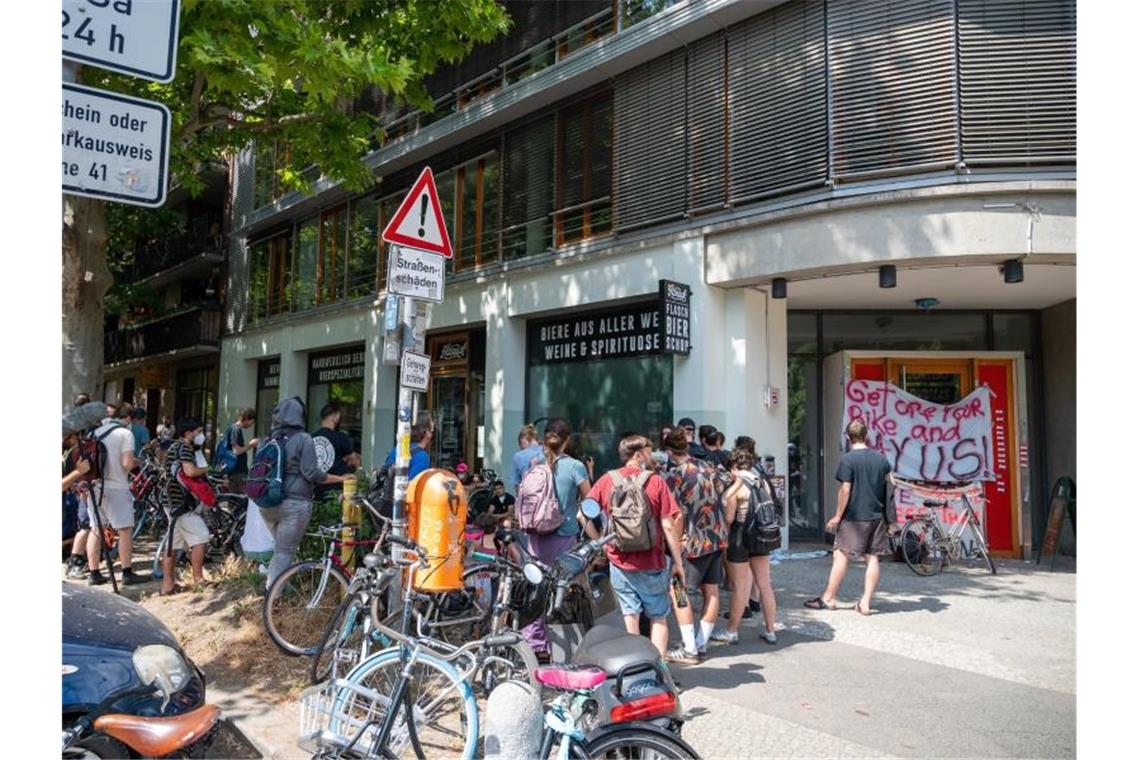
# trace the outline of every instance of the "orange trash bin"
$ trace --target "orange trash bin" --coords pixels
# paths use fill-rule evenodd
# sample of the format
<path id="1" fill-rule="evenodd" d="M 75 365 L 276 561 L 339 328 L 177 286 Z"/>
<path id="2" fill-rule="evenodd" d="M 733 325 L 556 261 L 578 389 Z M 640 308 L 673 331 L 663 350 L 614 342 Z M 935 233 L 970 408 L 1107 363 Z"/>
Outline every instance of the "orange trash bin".
<path id="1" fill-rule="evenodd" d="M 414 571 L 413 584 L 417 590 L 427 592 L 443 592 L 463 589 L 462 577 L 467 506 L 465 490 L 455 474 L 445 469 L 430 469 L 419 474 L 409 483 L 407 499 L 408 513 L 408 534 L 426 551 L 430 567 Z"/>

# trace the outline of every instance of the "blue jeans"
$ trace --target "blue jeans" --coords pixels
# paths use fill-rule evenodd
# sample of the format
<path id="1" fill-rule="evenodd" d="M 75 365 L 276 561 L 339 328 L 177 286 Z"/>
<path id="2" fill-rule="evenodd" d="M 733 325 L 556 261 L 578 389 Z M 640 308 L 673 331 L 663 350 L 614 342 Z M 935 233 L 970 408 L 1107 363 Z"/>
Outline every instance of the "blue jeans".
<path id="1" fill-rule="evenodd" d="M 657 571 L 625 571 L 610 563 L 611 585 L 619 603 L 623 615 L 639 615 L 643 610 L 650 619 L 665 618 L 672 607 L 669 595 L 670 572 L 667 567 Z"/>

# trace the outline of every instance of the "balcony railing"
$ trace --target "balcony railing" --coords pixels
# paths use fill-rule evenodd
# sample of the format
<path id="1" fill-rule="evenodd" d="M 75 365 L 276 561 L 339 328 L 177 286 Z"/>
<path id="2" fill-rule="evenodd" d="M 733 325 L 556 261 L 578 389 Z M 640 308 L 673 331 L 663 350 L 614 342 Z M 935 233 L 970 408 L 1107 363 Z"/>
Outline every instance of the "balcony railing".
<path id="1" fill-rule="evenodd" d="M 193 307 L 140 324 L 115 330 L 104 335 L 104 363 L 110 365 L 133 361 L 151 357 L 196 349 L 205 352 L 218 349 L 221 330 L 221 310 L 215 306 Z"/>
<path id="2" fill-rule="evenodd" d="M 224 256 L 225 249 L 221 214 L 209 214 L 192 219 L 180 233 L 160 239 L 141 242 L 136 246 L 133 265 L 128 275 L 133 282 L 145 279 L 172 268 L 201 258 L 213 263 Z"/>

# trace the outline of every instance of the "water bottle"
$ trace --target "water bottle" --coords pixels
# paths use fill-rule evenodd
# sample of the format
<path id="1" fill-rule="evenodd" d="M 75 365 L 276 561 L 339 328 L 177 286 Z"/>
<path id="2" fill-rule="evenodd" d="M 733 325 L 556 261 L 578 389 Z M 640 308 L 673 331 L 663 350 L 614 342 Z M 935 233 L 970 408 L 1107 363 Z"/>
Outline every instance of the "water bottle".
<path id="1" fill-rule="evenodd" d="M 680 608 L 684 608 L 688 607 L 688 600 L 686 591 L 680 580 L 676 576 L 672 576 L 672 590 L 676 607 Z"/>

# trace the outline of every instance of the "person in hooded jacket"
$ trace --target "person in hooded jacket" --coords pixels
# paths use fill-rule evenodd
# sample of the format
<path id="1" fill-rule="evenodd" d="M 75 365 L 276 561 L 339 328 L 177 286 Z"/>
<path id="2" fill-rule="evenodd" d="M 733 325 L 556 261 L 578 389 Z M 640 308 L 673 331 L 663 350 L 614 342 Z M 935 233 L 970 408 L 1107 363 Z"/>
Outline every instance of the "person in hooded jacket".
<path id="1" fill-rule="evenodd" d="M 315 485 L 343 483 L 347 476 L 326 474 L 318 464 L 313 438 L 304 429 L 306 418 L 304 404 L 297 396 L 280 401 L 273 409 L 271 421 L 271 438 L 286 437 L 283 446 L 284 462 L 282 477 L 285 497 L 279 506 L 273 507 L 259 507 L 260 513 L 273 536 L 275 548 L 268 572 L 267 587 L 291 564 L 311 518 Z"/>

